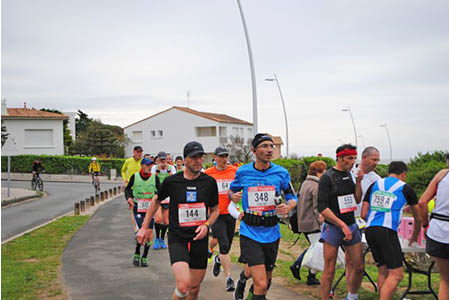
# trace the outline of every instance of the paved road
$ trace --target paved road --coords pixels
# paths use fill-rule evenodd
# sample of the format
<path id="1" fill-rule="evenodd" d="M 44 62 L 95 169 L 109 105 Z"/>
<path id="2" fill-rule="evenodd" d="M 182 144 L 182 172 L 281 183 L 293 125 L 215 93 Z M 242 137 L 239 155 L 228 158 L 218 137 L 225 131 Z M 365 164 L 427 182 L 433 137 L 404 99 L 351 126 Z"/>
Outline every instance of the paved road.
<path id="1" fill-rule="evenodd" d="M 48 182 L 44 182 L 44 192 L 48 195 L 38 199 L 7 207 L 1 209 L 1 240 L 3 241 L 11 237 L 34 227 L 42 224 L 54 218 L 73 210 L 74 203 L 94 195 L 92 185 L 87 183 Z M 30 182 L 26 181 L 11 181 L 11 187 L 16 188 L 21 188 L 30 189 Z M 102 183 L 102 189 L 108 189 L 119 185 L 118 183 L 112 184 Z M 6 181 L 2 181 L 2 186 L 6 186 Z"/>
<path id="2" fill-rule="evenodd" d="M 68 244 L 63 254 L 62 263 L 62 278 L 70 299 L 82 300 L 125 299 L 170 299 L 175 287 L 174 279 L 171 271 L 168 254 L 168 250 L 149 250 L 149 268 L 136 267 L 132 265 L 132 257 L 135 248 L 134 233 L 132 229 L 129 215 L 125 201 L 120 197 L 102 205 L 87 223 L 73 238 Z M 201 288 L 199 299 L 229 300 L 234 299 L 232 292 L 226 292 L 223 272 L 218 279 L 212 276 L 211 264 Z M 274 282 L 269 292 L 268 299 L 286 299 L 311 300 L 312 298 L 297 294 Z M 241 270 L 241 266 L 233 263 L 232 274 L 236 280 Z M 250 281 L 247 288 L 251 285 Z"/>

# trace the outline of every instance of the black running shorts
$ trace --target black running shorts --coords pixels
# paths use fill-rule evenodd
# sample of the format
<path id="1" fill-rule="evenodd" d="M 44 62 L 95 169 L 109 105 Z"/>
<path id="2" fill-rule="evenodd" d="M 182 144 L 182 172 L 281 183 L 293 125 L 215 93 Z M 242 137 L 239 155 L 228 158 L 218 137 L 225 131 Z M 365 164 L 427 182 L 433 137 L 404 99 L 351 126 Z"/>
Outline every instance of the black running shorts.
<path id="1" fill-rule="evenodd" d="M 228 254 L 230 250 L 234 235 L 236 221 L 231 215 L 227 214 L 221 214 L 212 226 L 212 236 L 218 239 L 220 254 Z"/>
<path id="2" fill-rule="evenodd" d="M 278 251 L 279 244 L 279 240 L 271 243 L 260 243 L 251 239 L 241 235 L 240 238 L 240 243 L 241 255 L 245 261 L 249 266 L 261 265 L 265 265 L 266 271 L 272 271 L 275 265 L 276 260 Z"/>
<path id="3" fill-rule="evenodd" d="M 441 243 L 432 239 L 427 236 L 426 245 L 426 253 L 430 255 L 431 256 L 444 259 L 449 259 L 449 244 L 447 244 Z"/>
<path id="4" fill-rule="evenodd" d="M 168 243 L 169 253 L 171 265 L 177 262 L 183 261 L 188 263 L 191 269 L 207 269 L 208 249 L 208 237 L 205 237 L 204 239 L 196 241 L 183 239 L 169 232 L 168 237 Z"/>
<path id="5" fill-rule="evenodd" d="M 389 269 L 395 269 L 403 266 L 402 265 L 403 255 L 398 237 L 397 232 L 388 228 L 378 226 L 368 227 L 365 232 L 367 242 L 370 248 L 377 267 L 384 266 L 384 265 Z"/>

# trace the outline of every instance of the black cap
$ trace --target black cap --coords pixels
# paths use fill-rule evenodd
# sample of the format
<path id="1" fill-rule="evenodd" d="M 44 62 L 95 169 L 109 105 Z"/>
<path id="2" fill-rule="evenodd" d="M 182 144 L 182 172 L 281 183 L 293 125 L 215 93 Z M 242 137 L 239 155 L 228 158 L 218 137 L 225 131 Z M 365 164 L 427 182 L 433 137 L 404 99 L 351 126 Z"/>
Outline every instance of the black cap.
<path id="1" fill-rule="evenodd" d="M 161 151 L 157 154 L 157 158 L 162 159 L 166 159 L 167 157 L 167 156 L 166 152 L 162 151 Z"/>
<path id="2" fill-rule="evenodd" d="M 227 149 L 223 147 L 217 147 L 215 150 L 215 155 L 219 156 L 222 155 L 228 155 L 229 153 Z"/>
<path id="3" fill-rule="evenodd" d="M 140 146 L 138 145 L 134 147 L 133 150 L 134 151 L 143 151 L 143 148 Z"/>
<path id="4" fill-rule="evenodd" d="M 272 137 L 267 134 L 259 133 L 257 134 L 256 134 L 252 142 L 253 149 L 254 148 L 255 148 L 261 143 L 265 141 L 271 141 L 273 144 L 273 140 Z"/>
<path id="5" fill-rule="evenodd" d="M 204 151 L 203 146 L 199 143 L 195 141 L 193 141 L 186 144 L 183 151 L 183 156 L 186 157 L 190 157 L 194 156 L 198 154 L 206 154 Z"/>

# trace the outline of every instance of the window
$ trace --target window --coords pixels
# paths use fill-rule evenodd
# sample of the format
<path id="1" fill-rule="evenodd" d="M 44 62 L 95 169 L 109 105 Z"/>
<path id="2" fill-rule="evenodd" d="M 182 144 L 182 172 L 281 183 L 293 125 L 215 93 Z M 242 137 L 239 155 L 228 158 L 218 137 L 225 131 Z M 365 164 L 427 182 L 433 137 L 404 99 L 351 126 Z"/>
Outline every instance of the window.
<path id="1" fill-rule="evenodd" d="M 239 136 L 239 128 L 237 127 L 232 127 L 232 133 L 233 137 L 235 137 Z"/>
<path id="2" fill-rule="evenodd" d="M 142 142 L 143 140 L 143 132 L 141 131 L 133 131 L 132 134 L 132 141 L 136 143 L 137 142 Z"/>
<path id="3" fill-rule="evenodd" d="M 163 130 L 158 130 L 158 137 L 163 137 Z"/>
<path id="4" fill-rule="evenodd" d="M 53 140 L 53 129 L 25 129 L 25 137 L 24 146 L 27 147 L 54 147 Z"/>
<path id="5" fill-rule="evenodd" d="M 215 126 L 211 126 L 209 127 L 196 127 L 196 136 L 199 137 L 206 137 L 217 136 L 216 130 L 217 131 Z"/>
<path id="6" fill-rule="evenodd" d="M 219 129 L 219 136 L 222 137 L 226 137 L 227 135 L 227 127 L 224 127 L 220 126 Z"/>
<path id="7" fill-rule="evenodd" d="M 240 137 L 244 137 L 243 130 L 243 128 L 240 128 Z"/>
<path id="8" fill-rule="evenodd" d="M 155 130 L 151 130 L 151 138 L 155 138 L 156 136 L 156 131 Z"/>
<path id="9" fill-rule="evenodd" d="M 252 132 L 252 128 L 247 128 L 247 133 L 249 138 L 252 138 L 253 136 Z"/>

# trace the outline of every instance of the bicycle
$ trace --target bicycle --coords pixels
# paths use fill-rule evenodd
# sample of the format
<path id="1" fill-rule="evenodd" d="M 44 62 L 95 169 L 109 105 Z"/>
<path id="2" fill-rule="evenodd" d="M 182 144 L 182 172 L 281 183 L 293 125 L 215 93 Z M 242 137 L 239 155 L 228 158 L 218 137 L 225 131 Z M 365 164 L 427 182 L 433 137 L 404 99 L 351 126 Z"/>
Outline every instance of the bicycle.
<path id="1" fill-rule="evenodd" d="M 97 176 L 99 176 L 94 174 L 92 176 L 92 184 L 94 187 L 95 193 L 100 192 L 100 186 L 99 181 Z"/>
<path id="2" fill-rule="evenodd" d="M 31 182 L 31 188 L 35 191 L 37 187 L 41 192 L 43 189 L 43 182 L 39 175 L 39 173 L 34 173 Z"/>

